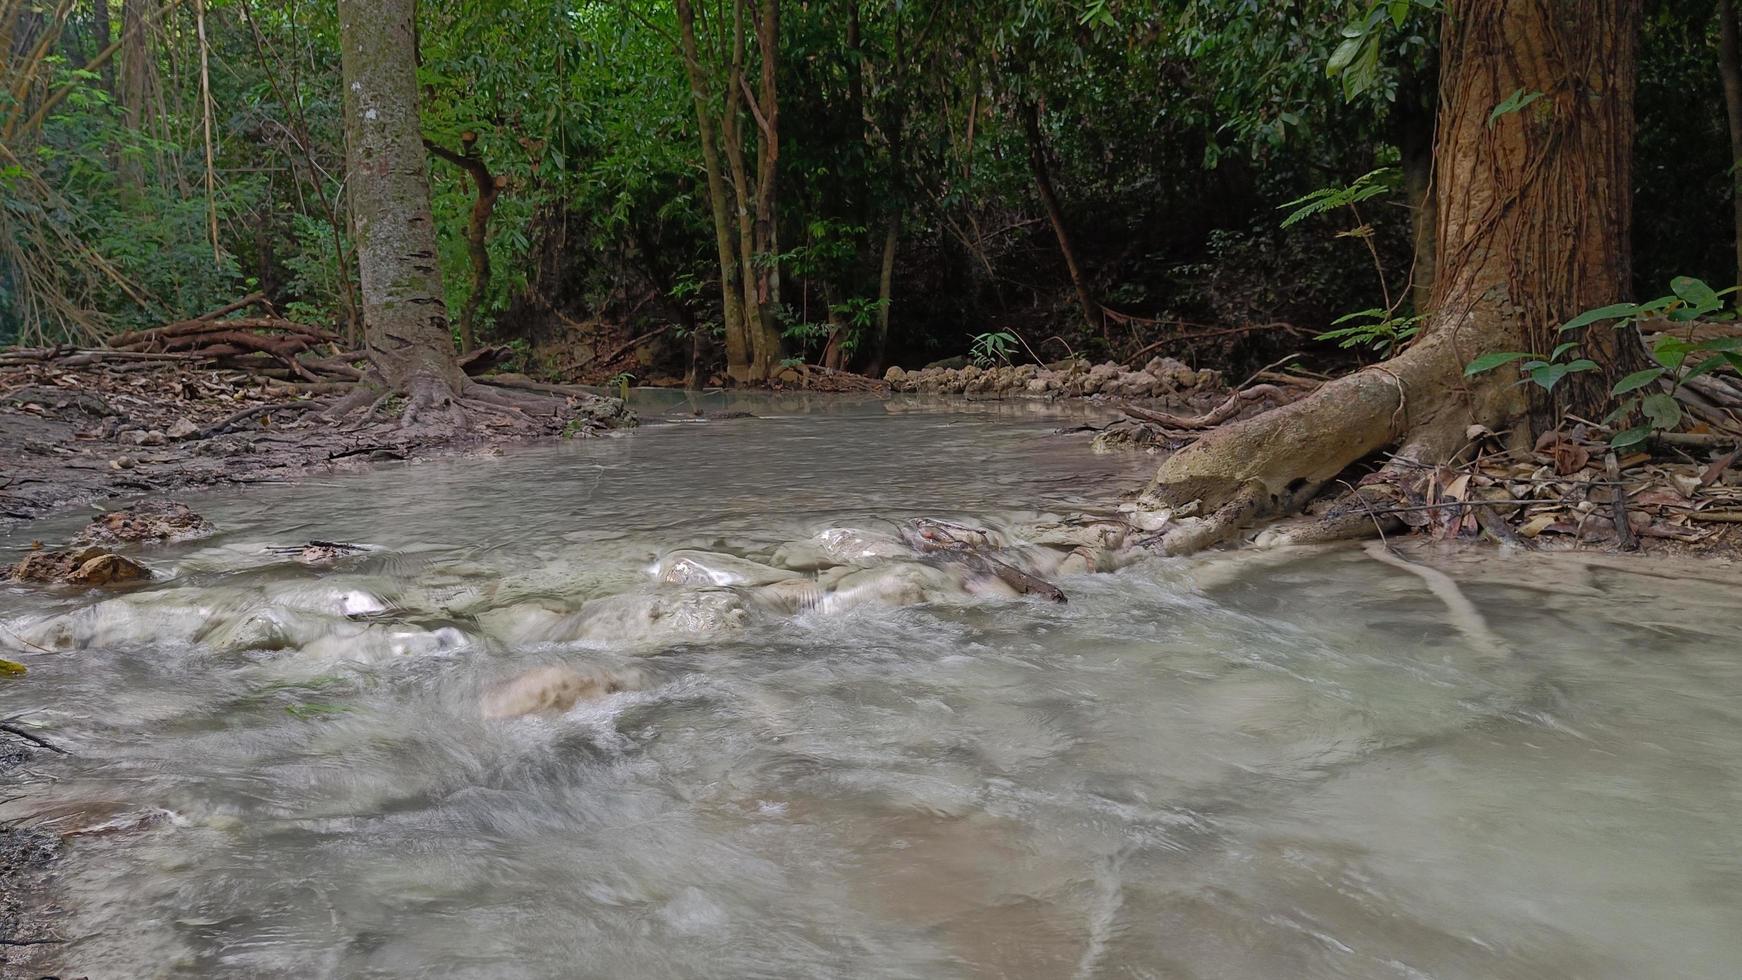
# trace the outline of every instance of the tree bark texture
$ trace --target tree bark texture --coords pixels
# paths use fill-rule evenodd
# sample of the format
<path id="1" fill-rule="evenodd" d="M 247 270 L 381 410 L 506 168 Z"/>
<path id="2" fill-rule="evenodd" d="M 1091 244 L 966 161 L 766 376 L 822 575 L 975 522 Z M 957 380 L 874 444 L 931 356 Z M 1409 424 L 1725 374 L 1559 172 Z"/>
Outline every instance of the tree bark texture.
<path id="1" fill-rule="evenodd" d="M 1208 518 L 1184 522 L 1163 539 L 1168 551 L 1185 552 L 1224 541 L 1247 522 L 1298 508 L 1350 465 L 1394 444 L 1398 461 L 1441 463 L 1461 450 L 1470 424 L 1513 430 L 1516 443 L 1564 409 L 1596 419 L 1606 412 L 1610 382 L 1642 358 L 1636 334 L 1600 325 L 1586 332 L 1584 349 L 1601 370 L 1567 378 L 1550 398 L 1516 384 L 1517 372 L 1504 370 L 1465 379 L 1462 369 L 1480 354 L 1508 350 L 1549 350 L 1562 338 L 1557 326 L 1583 311 L 1620 300 L 1628 290 L 1634 80 L 1639 8 L 1633 0 L 1453 0 L 1442 32 L 1442 101 L 1436 151 L 1439 270 L 1428 325 L 1412 348 L 1384 363 L 1326 384 L 1305 399 L 1218 430 L 1164 461 L 1146 494 L 1154 503 L 1180 506 L 1198 500 Z M 1494 117 L 1494 110 L 1516 92 L 1544 94 L 1519 111 Z"/>
<path id="2" fill-rule="evenodd" d="M 463 377 L 455 358 L 439 268 L 426 158 L 417 107 L 414 0 L 339 0 L 349 198 L 355 226 L 366 341 L 372 363 L 390 388 L 409 395 L 408 416 L 451 405 L 459 398 Z"/>

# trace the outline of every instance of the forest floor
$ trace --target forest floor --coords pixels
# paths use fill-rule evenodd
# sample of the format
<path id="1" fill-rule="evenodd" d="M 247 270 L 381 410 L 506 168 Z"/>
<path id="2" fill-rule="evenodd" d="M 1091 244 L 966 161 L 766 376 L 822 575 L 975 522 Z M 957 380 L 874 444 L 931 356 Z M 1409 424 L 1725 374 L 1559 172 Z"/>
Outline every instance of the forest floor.
<path id="1" fill-rule="evenodd" d="M 285 483 L 386 462 L 499 453 L 507 443 L 566 434 L 570 421 L 555 415 L 529 426 L 494 417 L 448 436 L 407 435 L 390 411 L 364 425 L 322 415 L 330 400 L 256 373 L 150 360 L 69 364 L 62 360 L 0 366 L 0 523 L 26 520 L 101 500 L 217 487 Z M 1579 547 L 1730 556 L 1742 550 L 1742 444 L 1711 433 L 1671 436 L 1611 461 L 1601 433 L 1575 425 L 1545 435 L 1530 451 L 1508 450 L 1492 438 L 1464 466 L 1423 469 L 1417 481 L 1362 513 L 1389 533 L 1417 533 L 1444 540 L 1487 539 L 1522 547 Z M 1319 379 L 1266 370 L 1230 388 L 1220 374 L 1158 359 L 1138 370 L 1082 363 L 1042 367 L 938 367 L 919 372 L 892 370 L 886 382 L 833 372 L 783 379 L 775 387 L 880 394 L 896 391 L 984 398 L 1092 399 L 1107 404 L 1112 421 L 1066 430 L 1092 433 L 1098 450 L 1163 454 L 1182 448 L 1216 426 L 1303 396 Z M 509 375 L 507 384 L 536 384 Z"/>
<path id="2" fill-rule="evenodd" d="M 33 519 L 65 508 L 108 498 L 209 488 L 291 482 L 309 476 L 358 469 L 373 463 L 495 453 L 508 442 L 573 433 L 572 417 L 552 416 L 518 424 L 499 416 L 485 417 L 480 425 L 443 435 L 405 433 L 391 410 L 368 422 L 324 416 L 330 400 L 299 387 L 241 370 L 191 369 L 185 363 L 146 360 L 66 366 L 58 362 L 0 366 L 0 503 L 0 522 Z"/>

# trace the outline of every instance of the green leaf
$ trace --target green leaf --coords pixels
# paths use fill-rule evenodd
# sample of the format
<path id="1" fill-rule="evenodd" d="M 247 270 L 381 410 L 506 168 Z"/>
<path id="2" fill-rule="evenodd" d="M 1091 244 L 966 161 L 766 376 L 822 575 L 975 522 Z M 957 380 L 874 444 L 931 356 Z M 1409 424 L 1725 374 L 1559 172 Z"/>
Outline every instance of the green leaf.
<path id="1" fill-rule="evenodd" d="M 1364 318 L 1378 320 L 1385 318 L 1386 311 L 1378 308 L 1372 308 L 1347 314 L 1332 321 L 1332 325 L 1339 325 L 1358 318 Z"/>
<path id="2" fill-rule="evenodd" d="M 1623 378 L 1614 385 L 1611 394 L 1620 395 L 1639 389 L 1661 378 L 1665 372 L 1663 368 L 1655 367 L 1635 372 Z"/>
<path id="3" fill-rule="evenodd" d="M 1345 70 L 1351 64 L 1358 53 L 1364 41 L 1364 36 L 1351 36 L 1342 41 L 1334 51 L 1326 66 L 1326 77 L 1334 77 Z"/>
<path id="4" fill-rule="evenodd" d="M 1637 397 L 1628 399 L 1609 413 L 1601 420 L 1601 424 L 1606 426 L 1630 416 L 1638 407 L 1639 399 Z"/>
<path id="5" fill-rule="evenodd" d="M 1401 29 L 1404 25 L 1410 5 L 1409 0 L 1390 0 L 1388 5 L 1389 13 L 1395 27 Z"/>
<path id="6" fill-rule="evenodd" d="M 1650 426 L 1639 426 L 1616 434 L 1610 441 L 1611 448 L 1618 449 L 1627 448 L 1644 442 L 1650 435 L 1652 430 Z"/>
<path id="7" fill-rule="evenodd" d="M 1702 361 L 1682 375 L 1680 381 L 1684 384 L 1688 381 L 1723 367 L 1728 363 L 1724 354 L 1716 354 Z"/>
<path id="8" fill-rule="evenodd" d="M 1652 428 L 1660 430 L 1674 429 L 1681 422 L 1683 415 L 1681 407 L 1671 395 L 1659 392 L 1645 397 L 1641 403 L 1641 411 L 1650 421 Z"/>
<path id="9" fill-rule="evenodd" d="M 1555 361 L 1560 359 L 1562 355 L 1579 346 L 1579 341 L 1569 341 L 1556 346 L 1549 356 L 1549 361 Z"/>
<path id="10" fill-rule="evenodd" d="M 1685 360 L 1687 355 L 1694 350 L 1696 345 L 1667 336 L 1663 336 L 1651 352 L 1653 359 L 1666 368 L 1672 370 L 1678 369 Z"/>
<path id="11" fill-rule="evenodd" d="M 1723 305 L 1717 293 L 1704 281 L 1692 277 L 1680 276 L 1671 280 L 1671 289 L 1677 296 L 1701 313 L 1710 312 L 1718 309 Z"/>
<path id="12" fill-rule="evenodd" d="M 1467 365 L 1464 373 L 1466 377 L 1472 376 L 1490 371 L 1509 363 L 1534 356 L 1526 352 L 1497 352 L 1480 356 Z"/>
<path id="13" fill-rule="evenodd" d="M 1493 108 L 1488 120 L 1488 125 L 1491 129 L 1501 117 L 1519 111 L 1543 96 L 1542 91 L 1533 91 L 1528 93 L 1521 87 Z"/>
<path id="14" fill-rule="evenodd" d="M 1715 337 L 1699 342 L 1693 346 L 1692 351 L 1742 351 L 1742 337 Z"/>
<path id="15" fill-rule="evenodd" d="M 1559 327 L 1562 332 L 1584 327 L 1603 320 L 1636 316 L 1642 311 L 1640 306 L 1629 303 L 1621 303 L 1586 311 Z"/>

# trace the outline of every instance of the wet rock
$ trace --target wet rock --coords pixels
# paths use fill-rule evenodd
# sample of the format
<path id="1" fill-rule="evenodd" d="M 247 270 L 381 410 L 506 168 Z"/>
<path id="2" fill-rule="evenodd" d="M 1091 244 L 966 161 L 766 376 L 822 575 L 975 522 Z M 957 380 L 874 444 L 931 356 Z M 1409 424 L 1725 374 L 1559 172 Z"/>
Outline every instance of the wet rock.
<path id="1" fill-rule="evenodd" d="M 151 571 L 134 560 L 92 548 L 67 551 L 38 551 L 30 554 L 16 564 L 0 569 L 0 579 L 18 583 L 79 585 L 93 587 L 125 582 L 147 580 L 152 577 Z"/>
<path id="2" fill-rule="evenodd" d="M 182 503 L 163 500 L 143 500 L 123 509 L 99 515 L 76 537 L 74 543 L 80 545 L 153 542 L 175 542 L 198 539 L 215 533 L 216 527 Z"/>
<path id="3" fill-rule="evenodd" d="M 338 542 L 312 540 L 303 545 L 288 547 L 267 549 L 270 553 L 289 557 L 302 564 L 311 565 L 326 565 L 335 563 L 343 559 L 368 554 L 372 549 L 367 546 Z"/>
<path id="4" fill-rule="evenodd" d="M 79 568 L 68 577 L 68 583 L 93 587 L 125 582 L 148 580 L 153 576 L 150 570 L 137 562 L 125 557 L 110 553 L 96 555 L 81 564 Z"/>
<path id="5" fill-rule="evenodd" d="M 559 714 L 567 711 L 583 700 L 597 700 L 618 692 L 637 689 L 641 686 L 639 676 L 631 672 L 582 671 L 569 667 L 552 665 L 535 668 L 514 678 L 485 695 L 480 708 L 487 719 L 503 719 L 538 714 Z"/>
<path id="6" fill-rule="evenodd" d="M 897 365 L 888 369 L 885 375 L 885 380 L 889 382 L 893 385 L 897 385 L 905 381 L 909 374 L 902 368 Z"/>
<path id="7" fill-rule="evenodd" d="M 1003 548 L 1006 542 L 1003 535 L 994 530 L 930 518 L 916 518 L 902 527 L 902 538 L 917 552 L 959 551 L 988 551 Z"/>

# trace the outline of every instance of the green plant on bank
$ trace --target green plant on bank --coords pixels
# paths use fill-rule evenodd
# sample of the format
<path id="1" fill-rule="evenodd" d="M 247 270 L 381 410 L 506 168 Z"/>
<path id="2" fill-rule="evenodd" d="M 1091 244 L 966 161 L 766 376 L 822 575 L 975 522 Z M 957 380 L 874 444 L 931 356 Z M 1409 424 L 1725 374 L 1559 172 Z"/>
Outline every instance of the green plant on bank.
<path id="1" fill-rule="evenodd" d="M 1640 444 L 1654 433 L 1673 430 L 1680 425 L 1684 415 L 1675 395 L 1690 381 L 1705 374 L 1727 368 L 1742 375 L 1742 337 L 1716 337 L 1698 341 L 1663 332 L 1649 353 L 1655 365 L 1622 377 L 1612 386 L 1611 395 L 1621 400 L 1603 420 L 1605 426 L 1640 414 L 1645 421 L 1613 435 L 1610 446 L 1618 449 Z M 1619 330 L 1646 318 L 1660 318 L 1671 324 L 1691 323 L 1697 320 L 1730 320 L 1735 313 L 1723 311 L 1723 297 L 1740 287 L 1714 290 L 1702 280 L 1683 276 L 1671 280 L 1671 294 L 1643 303 L 1621 303 L 1586 311 L 1558 328 L 1565 335 L 1609 320 Z M 1575 338 L 1558 344 L 1549 354 L 1510 351 L 1485 354 L 1466 365 L 1465 376 L 1474 376 L 1517 361 L 1524 376 L 1519 383 L 1533 383 L 1549 392 L 1568 375 L 1598 369 L 1597 363 L 1577 355 L 1580 342 Z M 1666 382 L 1667 388 L 1646 394 L 1648 387 Z"/>
<path id="2" fill-rule="evenodd" d="M 625 370 L 614 375 L 607 380 L 607 386 L 616 388 L 620 399 L 626 402 L 629 396 L 629 384 L 637 377 L 632 373 Z"/>
<path id="3" fill-rule="evenodd" d="M 1341 349 L 1364 348 L 1388 357 L 1421 331 L 1423 315 L 1398 315 L 1403 296 L 1393 299 L 1378 250 L 1373 240 L 1374 228 L 1362 218 L 1359 205 L 1389 193 L 1397 172 L 1393 167 L 1382 167 L 1363 175 L 1347 185 L 1322 188 L 1279 206 L 1279 210 L 1292 209 L 1280 227 L 1287 229 L 1311 217 L 1348 207 L 1356 223 L 1354 227 L 1337 233 L 1338 238 L 1351 238 L 1361 241 L 1369 253 L 1385 304 L 1383 308 L 1371 308 L 1347 314 L 1333 321 L 1333 329 L 1318 334 L 1315 339 L 1322 341 L 1336 341 Z"/>
<path id="4" fill-rule="evenodd" d="M 973 337 L 970 352 L 973 362 L 978 366 L 984 368 L 1001 361 L 1007 364 L 1011 363 L 1011 354 L 1015 349 L 1017 337 L 1009 331 L 996 331 L 978 334 Z"/>
<path id="5" fill-rule="evenodd" d="M 1399 316 L 1377 307 L 1344 315 L 1332 322 L 1335 329 L 1318 334 L 1315 339 L 1323 341 L 1337 341 L 1340 348 L 1349 349 L 1359 347 L 1375 351 L 1388 358 L 1401 346 L 1420 332 L 1425 317 L 1421 315 Z"/>
<path id="6" fill-rule="evenodd" d="M 1282 222 L 1281 228 L 1287 229 L 1310 217 L 1330 212 L 1343 207 L 1355 209 L 1356 220 L 1360 223 L 1359 204 L 1388 193 L 1391 189 L 1384 179 L 1395 175 L 1394 168 L 1382 167 L 1363 175 L 1347 185 L 1319 188 L 1307 194 L 1278 206 L 1278 210 L 1295 208 Z M 1362 221 L 1356 229 L 1340 233 L 1340 237 L 1365 237 L 1372 230 Z"/>

